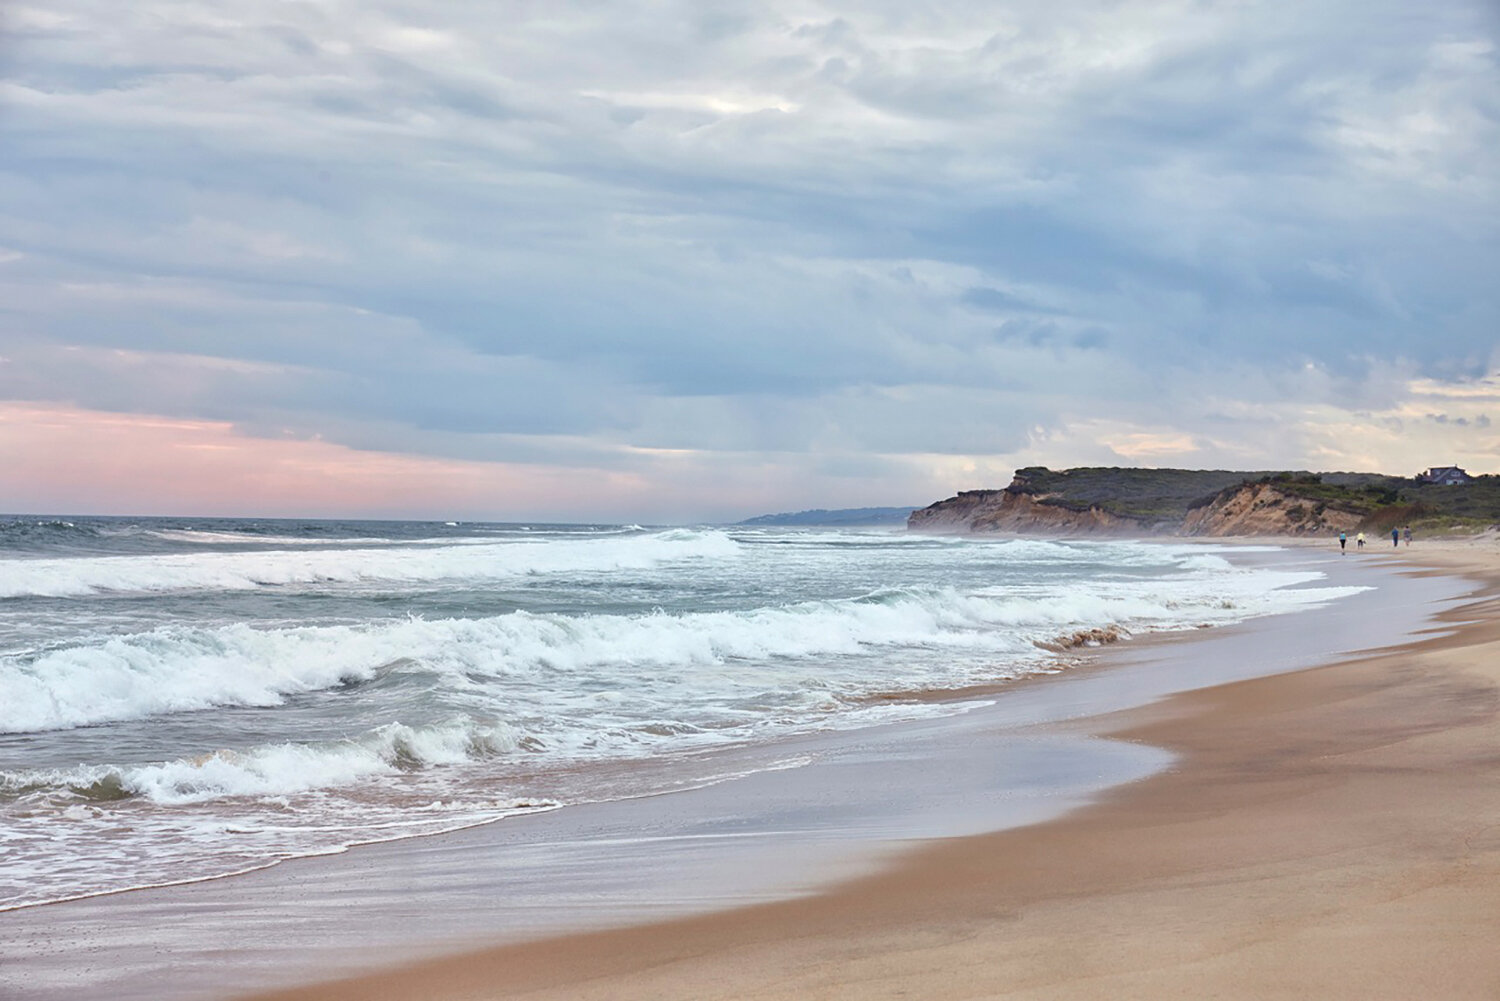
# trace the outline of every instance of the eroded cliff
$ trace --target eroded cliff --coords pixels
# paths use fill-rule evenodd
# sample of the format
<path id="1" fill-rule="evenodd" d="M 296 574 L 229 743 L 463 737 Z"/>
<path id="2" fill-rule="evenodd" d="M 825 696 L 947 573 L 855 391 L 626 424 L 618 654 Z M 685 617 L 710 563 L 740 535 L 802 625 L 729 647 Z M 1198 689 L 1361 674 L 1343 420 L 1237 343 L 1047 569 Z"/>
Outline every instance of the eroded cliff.
<path id="1" fill-rule="evenodd" d="M 1011 485 L 1002 490 L 982 490 L 966 491 L 913 512 L 908 520 L 908 530 L 935 533 L 1000 533 L 1062 535 L 1090 535 L 1097 534 L 1130 535 L 1148 534 L 1158 530 L 1158 526 L 1146 520 L 1110 511 L 1097 504 L 1079 503 L 1053 493 L 1038 493 L 1025 470 L 1018 472 Z"/>
<path id="2" fill-rule="evenodd" d="M 940 533 L 1002 533 L 1062 536 L 1097 535 L 1177 535 L 1200 536 L 1311 535 L 1370 529 L 1382 518 L 1407 518 L 1415 509 L 1394 503 L 1398 494 L 1386 484 L 1361 482 L 1366 474 L 1328 474 L 1351 483 L 1325 482 L 1321 475 L 1302 473 L 1241 473 L 1219 470 L 1198 471 L 1092 468 L 1056 471 L 1040 467 L 1019 469 L 1010 485 L 1001 490 L 970 490 L 913 512 L 907 522 L 910 531 Z"/>
<path id="3" fill-rule="evenodd" d="M 1246 483 L 1239 488 L 1222 492 L 1207 503 L 1189 510 L 1180 529 L 1182 535 L 1219 537 L 1266 535 L 1297 536 L 1326 534 L 1354 530 L 1362 525 L 1366 516 L 1362 513 L 1338 508 L 1271 483 Z"/>

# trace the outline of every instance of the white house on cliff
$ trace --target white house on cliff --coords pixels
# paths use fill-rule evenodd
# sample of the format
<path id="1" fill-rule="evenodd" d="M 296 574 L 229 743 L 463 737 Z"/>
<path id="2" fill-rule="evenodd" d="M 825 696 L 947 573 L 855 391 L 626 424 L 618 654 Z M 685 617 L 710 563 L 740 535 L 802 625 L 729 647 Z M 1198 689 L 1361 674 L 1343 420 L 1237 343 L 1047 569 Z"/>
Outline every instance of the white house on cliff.
<path id="1" fill-rule="evenodd" d="M 1474 478 L 1461 468 L 1457 466 L 1449 466 L 1445 467 L 1431 467 L 1426 472 L 1418 474 L 1416 478 L 1419 483 L 1442 485 L 1463 485 L 1473 482 Z"/>

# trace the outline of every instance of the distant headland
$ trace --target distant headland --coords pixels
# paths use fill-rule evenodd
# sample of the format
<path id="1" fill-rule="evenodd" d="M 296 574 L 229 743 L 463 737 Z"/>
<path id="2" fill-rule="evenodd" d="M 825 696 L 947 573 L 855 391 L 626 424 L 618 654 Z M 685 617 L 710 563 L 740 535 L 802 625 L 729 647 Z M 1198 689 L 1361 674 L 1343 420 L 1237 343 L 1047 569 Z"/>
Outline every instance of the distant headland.
<path id="1" fill-rule="evenodd" d="M 1500 525 L 1500 475 L 1471 476 L 1455 466 L 1444 466 L 1409 477 L 1340 472 L 1202 470 L 1087 467 L 1056 471 L 1043 467 L 1020 468 L 1007 488 L 969 490 L 911 513 L 907 523 L 912 531 L 939 533 L 1009 533 L 1067 535 L 1310 536 L 1362 531 L 1384 533 L 1405 525 L 1428 532 L 1476 533 Z"/>
<path id="2" fill-rule="evenodd" d="M 915 506 L 899 507 L 871 507 L 844 509 L 814 509 L 791 513 L 765 514 L 736 523 L 745 526 L 793 526 L 816 527 L 896 525 L 906 524 Z"/>

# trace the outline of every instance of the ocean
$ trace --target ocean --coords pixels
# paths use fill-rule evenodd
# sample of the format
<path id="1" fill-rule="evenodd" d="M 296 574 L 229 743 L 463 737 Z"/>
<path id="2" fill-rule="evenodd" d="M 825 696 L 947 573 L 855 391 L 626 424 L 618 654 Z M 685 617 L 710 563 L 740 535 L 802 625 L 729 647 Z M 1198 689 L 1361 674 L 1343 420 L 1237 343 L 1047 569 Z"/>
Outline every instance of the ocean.
<path id="1" fill-rule="evenodd" d="M 0 910 L 134 888 L 202 880 L 368 843 L 440 833 L 576 804 L 609 802 L 723 782 L 729 751 L 737 769 L 784 767 L 777 742 L 822 731 L 852 731 L 964 712 L 966 703 L 931 696 L 1069 671 L 1079 660 L 1067 639 L 1092 628 L 1130 635 L 1218 626 L 1333 602 L 1362 588 L 1330 585 L 1309 565 L 1232 560 L 1230 548 L 1176 542 L 942 538 L 875 530 L 6 516 L 0 518 Z"/>

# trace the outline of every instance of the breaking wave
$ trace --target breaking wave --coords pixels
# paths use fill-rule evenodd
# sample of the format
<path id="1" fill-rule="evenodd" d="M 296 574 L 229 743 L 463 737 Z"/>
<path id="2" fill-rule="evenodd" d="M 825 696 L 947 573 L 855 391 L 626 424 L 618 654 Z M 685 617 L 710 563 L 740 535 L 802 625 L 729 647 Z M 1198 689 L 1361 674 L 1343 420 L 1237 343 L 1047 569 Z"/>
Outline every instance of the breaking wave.
<path id="1" fill-rule="evenodd" d="M 1071 587 L 1020 595 L 1001 588 L 969 593 L 943 589 L 877 591 L 862 597 L 720 612 L 626 615 L 508 614 L 484 618 L 383 620 L 366 624 L 285 628 L 165 628 L 86 644 L 0 658 L 0 732 L 34 732 L 226 706 L 273 706 L 292 696 L 368 681 L 387 673 L 426 673 L 441 691 L 474 703 L 494 693 L 544 720 L 593 692 L 629 689 L 639 705 L 692 710 L 708 717 L 747 698 L 780 692 L 794 703 L 811 688 L 853 697 L 899 685 L 909 690 L 1000 679 L 1043 668 L 1039 644 L 1081 629 L 1111 627 L 1140 631 L 1229 622 L 1341 597 L 1357 588 L 1286 589 L 1317 574 L 1258 572 Z M 961 649 L 982 656 L 948 657 Z M 484 687 L 503 682 L 499 694 Z"/>
<path id="2" fill-rule="evenodd" d="M 0 561 L 0 597 L 73 597 L 110 592 L 156 592 L 194 589 L 243 590 L 272 586 L 387 582 L 400 583 L 451 580 L 492 580 L 532 574 L 583 573 L 648 569 L 683 560 L 723 560 L 739 555 L 739 545 L 720 531 L 671 530 L 645 535 L 518 542 L 490 542 L 428 546 L 320 549 L 291 551 L 218 552 Z"/>
<path id="3" fill-rule="evenodd" d="M 182 528 L 178 529 L 155 529 L 142 532 L 145 536 L 169 542 L 195 545 L 282 546 L 316 547 L 388 544 L 398 540 L 372 536 L 330 537 L 264 534 L 245 530 L 235 531 L 217 531 L 206 529 Z"/>
<path id="4" fill-rule="evenodd" d="M 514 731 L 502 723 L 479 723 L 465 718 L 423 728 L 391 723 L 347 740 L 270 744 L 239 751 L 225 749 L 187 759 L 131 766 L 83 765 L 70 769 L 0 772 L 0 795 L 9 798 L 57 797 L 88 802 L 104 802 L 139 797 L 161 805 L 179 805 L 232 797 L 277 797 L 346 786 L 377 777 L 469 763 L 513 750 L 519 745 Z"/>

